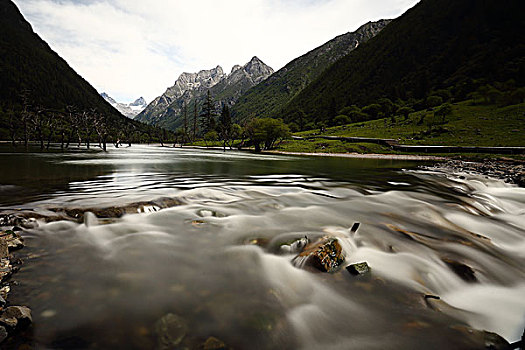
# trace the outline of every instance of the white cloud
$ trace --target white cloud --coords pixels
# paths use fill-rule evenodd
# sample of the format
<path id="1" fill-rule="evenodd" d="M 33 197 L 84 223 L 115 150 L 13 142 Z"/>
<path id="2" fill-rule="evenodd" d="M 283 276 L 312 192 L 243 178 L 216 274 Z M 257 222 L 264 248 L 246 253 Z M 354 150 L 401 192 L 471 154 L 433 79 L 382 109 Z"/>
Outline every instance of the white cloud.
<path id="1" fill-rule="evenodd" d="M 96 1 L 78 0 L 14 0 L 36 32 L 80 74 L 101 92 L 105 91 L 119 101 L 130 101 L 142 95 L 149 101 L 164 92 L 184 70 L 191 72 L 214 67 L 219 63 L 227 72 L 235 64 L 245 64 L 254 54 L 276 70 L 288 62 L 338 35 L 354 30 L 367 21 L 396 17 L 419 0 L 179 0 L 100 0 Z"/>

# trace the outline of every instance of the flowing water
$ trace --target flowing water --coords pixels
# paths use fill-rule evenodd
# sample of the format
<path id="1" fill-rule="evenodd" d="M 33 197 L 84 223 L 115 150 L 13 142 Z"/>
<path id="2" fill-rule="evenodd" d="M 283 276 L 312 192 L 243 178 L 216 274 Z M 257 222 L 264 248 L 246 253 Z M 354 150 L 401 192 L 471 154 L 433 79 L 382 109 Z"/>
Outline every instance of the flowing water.
<path id="1" fill-rule="evenodd" d="M 162 340 L 171 337 L 160 324 L 168 319 L 176 324 L 167 327 L 180 338 L 179 348 L 200 348 L 211 335 L 233 349 L 474 349 L 484 342 L 473 329 L 498 333 L 509 341 L 519 340 L 525 321 L 525 190 L 496 180 L 419 170 L 420 163 L 404 161 L 279 156 L 138 146 L 99 152 L 39 153 L 3 152 L 0 157 L 4 166 L 0 175 L 0 209 L 33 210 L 45 217 L 51 208 L 107 208 L 169 197 L 177 200 L 179 205 L 157 211 L 155 206 L 146 207 L 139 213 L 108 220 L 85 214 L 84 222 L 39 220 L 39 227 L 23 231 L 26 247 L 14 254 L 24 261 L 20 271 L 12 277 L 9 303 L 32 307 L 34 325 L 8 344 L 14 348 L 22 343 L 38 349 L 137 349 L 162 348 Z M 363 276 L 353 276 L 344 269 L 329 274 L 298 267 L 291 262 L 297 254 L 280 246 L 306 236 L 311 241 L 324 236 L 338 238 L 346 257 L 344 266 L 365 260 L 372 270 Z M 355 222 L 362 223 L 355 234 L 349 230 Z"/>

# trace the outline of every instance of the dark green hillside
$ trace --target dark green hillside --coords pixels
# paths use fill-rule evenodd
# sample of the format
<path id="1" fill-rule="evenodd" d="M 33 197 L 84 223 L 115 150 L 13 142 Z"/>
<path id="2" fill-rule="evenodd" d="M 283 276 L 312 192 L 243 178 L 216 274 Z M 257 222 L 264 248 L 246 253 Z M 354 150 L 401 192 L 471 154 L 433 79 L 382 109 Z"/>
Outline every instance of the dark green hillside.
<path id="1" fill-rule="evenodd" d="M 21 113 L 24 108 L 31 113 L 44 110 L 51 110 L 56 114 L 65 111 L 67 106 L 72 106 L 78 113 L 95 110 L 104 117 L 106 127 L 121 130 L 129 127 L 144 132 L 153 133 L 153 129 L 135 121 L 131 121 L 123 116 L 100 96 L 96 90 L 78 74 L 36 34 L 32 30 L 31 26 L 24 18 L 14 3 L 9 0 L 0 0 L 0 135 L 2 139 L 8 138 L 6 129 L 15 127 L 24 128 L 21 124 Z M 44 113 L 40 113 L 36 119 L 32 118 L 33 124 L 38 124 Z M 46 112 L 46 124 L 50 122 L 51 112 Z M 21 94 L 26 95 L 24 104 Z M 22 137 L 19 129 L 17 138 Z M 29 135 L 34 139 L 35 135 Z"/>
<path id="2" fill-rule="evenodd" d="M 252 88 L 240 98 L 233 108 L 233 113 L 236 119 L 244 119 L 251 116 L 262 117 L 279 117 L 284 106 L 296 95 L 319 76 L 324 70 L 338 59 L 344 56 L 366 41 L 373 37 L 388 24 L 391 20 L 383 20 L 367 23 L 354 32 L 341 35 L 319 47 L 292 61 L 264 81 Z"/>
<path id="3" fill-rule="evenodd" d="M 310 121 L 323 122 L 334 118 L 336 112 L 347 106 L 355 105 L 362 107 L 376 102 L 379 98 L 387 97 L 394 101 L 421 101 L 437 90 L 445 89 L 453 100 L 461 100 L 482 85 L 513 80 L 510 84 L 518 87 L 525 85 L 525 2 L 521 0 L 498 1 L 494 0 L 422 0 L 419 4 L 394 21 L 375 37 L 335 63 L 288 104 L 283 115 L 288 122 L 295 121 L 300 117 Z"/>

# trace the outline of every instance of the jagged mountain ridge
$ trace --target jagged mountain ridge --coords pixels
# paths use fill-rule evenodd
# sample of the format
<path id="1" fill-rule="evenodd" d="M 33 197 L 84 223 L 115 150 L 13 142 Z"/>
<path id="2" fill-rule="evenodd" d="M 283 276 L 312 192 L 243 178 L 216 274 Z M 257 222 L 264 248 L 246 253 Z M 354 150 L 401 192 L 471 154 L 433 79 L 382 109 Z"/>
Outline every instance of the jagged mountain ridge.
<path id="1" fill-rule="evenodd" d="M 130 103 L 122 103 L 118 102 L 108 95 L 108 94 L 104 92 L 100 94 L 100 95 L 123 115 L 131 119 L 141 112 L 147 107 L 147 103 L 143 97 L 138 98 L 134 102 Z"/>
<path id="2" fill-rule="evenodd" d="M 182 125 L 182 109 L 184 105 L 192 109 L 195 102 L 200 103 L 209 90 L 212 97 L 218 103 L 226 103 L 233 106 L 238 98 L 246 91 L 271 75 L 275 71 L 255 56 L 243 66 L 235 65 L 230 74 L 225 74 L 221 66 L 208 70 L 202 70 L 197 73 L 182 73 L 173 86 L 168 88 L 165 93 L 152 101 L 143 112 L 138 115 L 135 119 L 174 130 Z"/>
<path id="3" fill-rule="evenodd" d="M 335 38 L 288 63 L 285 67 L 276 72 L 267 79 L 249 90 L 237 101 L 232 112 L 236 119 L 241 120 L 251 116 L 262 117 L 279 117 L 282 109 L 289 101 L 322 73 L 328 67 L 342 57 L 346 56 L 361 44 L 378 34 L 392 20 L 378 20 L 380 21 L 366 23 L 353 32 L 343 34 Z"/>

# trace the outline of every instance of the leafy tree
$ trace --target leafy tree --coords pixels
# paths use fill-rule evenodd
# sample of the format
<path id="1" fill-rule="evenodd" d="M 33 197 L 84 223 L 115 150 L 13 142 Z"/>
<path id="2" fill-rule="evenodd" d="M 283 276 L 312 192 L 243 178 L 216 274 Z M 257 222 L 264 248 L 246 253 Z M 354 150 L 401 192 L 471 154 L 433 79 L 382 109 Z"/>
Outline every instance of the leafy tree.
<path id="1" fill-rule="evenodd" d="M 519 103 L 525 102 L 525 87 L 522 87 L 511 92 L 511 97 L 512 103 L 518 104 Z"/>
<path id="2" fill-rule="evenodd" d="M 435 91 L 431 94 L 433 95 L 441 97 L 444 102 L 449 101 L 452 97 L 450 90 L 446 89 L 440 89 Z"/>
<path id="3" fill-rule="evenodd" d="M 495 104 L 499 102 L 502 96 L 503 95 L 501 91 L 496 88 L 491 86 L 487 91 L 487 96 L 489 103 Z"/>
<path id="4" fill-rule="evenodd" d="M 367 115 L 359 110 L 355 110 L 357 111 L 350 112 L 348 115 L 348 116 L 351 120 L 353 123 L 365 121 L 369 119 L 368 113 Z"/>
<path id="5" fill-rule="evenodd" d="M 434 115 L 437 117 L 441 117 L 442 119 L 441 123 L 445 123 L 446 117 L 452 114 L 452 106 L 448 103 L 446 103 L 438 107 L 436 111 L 434 111 Z"/>
<path id="6" fill-rule="evenodd" d="M 218 137 L 218 135 L 216 131 L 214 130 L 211 131 L 209 131 L 204 135 L 204 139 L 207 146 L 208 142 L 210 142 L 217 141 Z"/>
<path id="7" fill-rule="evenodd" d="M 415 111 L 411 108 L 406 106 L 399 108 L 396 113 L 399 115 L 403 115 L 404 116 L 404 120 L 407 120 L 409 116 L 409 114 L 413 113 Z"/>
<path id="8" fill-rule="evenodd" d="M 334 120 L 335 125 L 345 125 L 351 123 L 351 119 L 348 116 L 344 115 L 339 115 L 335 117 Z"/>
<path id="9" fill-rule="evenodd" d="M 383 107 L 379 104 L 375 103 L 367 106 L 362 109 L 362 112 L 366 114 L 371 118 L 369 119 L 377 119 L 380 112 L 381 112 L 382 108 Z"/>
<path id="10" fill-rule="evenodd" d="M 258 119 L 254 119 L 249 122 L 246 128 L 247 135 L 254 147 L 256 152 L 260 152 L 262 148 L 267 150 L 273 148 L 277 141 L 281 140 L 290 136 L 289 128 L 281 119 L 263 118 Z"/>
<path id="11" fill-rule="evenodd" d="M 433 95 L 426 98 L 428 99 L 426 101 L 428 109 L 429 108 L 431 108 L 439 106 L 443 103 L 443 99 L 439 96 Z"/>
<path id="12" fill-rule="evenodd" d="M 231 132 L 231 136 L 232 140 L 240 139 L 244 133 L 244 129 L 238 124 L 234 123 L 235 124 L 232 124 Z"/>
<path id="13" fill-rule="evenodd" d="M 290 130 L 292 133 L 300 131 L 300 128 L 298 124 L 294 122 L 290 122 L 289 124 L 288 122 L 288 126 Z"/>
<path id="14" fill-rule="evenodd" d="M 382 98 L 377 101 L 381 106 L 381 111 L 385 117 L 390 116 L 392 115 L 395 109 L 395 105 L 394 104 L 390 99 L 386 98 Z"/>
<path id="15" fill-rule="evenodd" d="M 354 112 L 361 112 L 361 109 L 355 105 L 351 105 L 353 106 L 348 106 L 341 109 L 338 113 L 338 115 L 344 115 L 349 116 Z"/>

